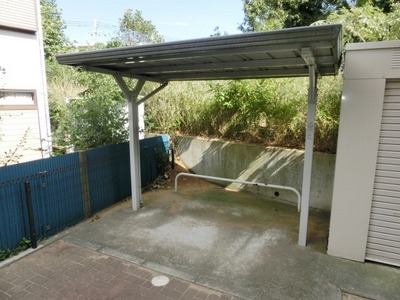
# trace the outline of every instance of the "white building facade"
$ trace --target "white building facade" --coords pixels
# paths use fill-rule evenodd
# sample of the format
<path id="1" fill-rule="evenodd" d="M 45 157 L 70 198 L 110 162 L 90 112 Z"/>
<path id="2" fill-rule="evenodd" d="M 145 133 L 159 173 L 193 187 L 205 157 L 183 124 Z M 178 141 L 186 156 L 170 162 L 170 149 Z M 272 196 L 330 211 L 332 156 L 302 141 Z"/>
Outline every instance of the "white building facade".
<path id="1" fill-rule="evenodd" d="M 29 161 L 49 157 L 51 153 L 51 134 L 48 105 L 44 55 L 40 13 L 40 0 L 1 0 L 0 5 L 0 166 Z"/>

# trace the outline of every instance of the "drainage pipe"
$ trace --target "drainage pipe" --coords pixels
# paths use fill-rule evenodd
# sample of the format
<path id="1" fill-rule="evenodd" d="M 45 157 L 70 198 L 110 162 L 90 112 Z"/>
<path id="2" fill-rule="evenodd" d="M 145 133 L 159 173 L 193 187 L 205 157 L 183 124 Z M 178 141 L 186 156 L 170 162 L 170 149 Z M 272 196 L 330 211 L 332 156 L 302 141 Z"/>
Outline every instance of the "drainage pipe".
<path id="1" fill-rule="evenodd" d="M 298 199 L 297 208 L 298 208 L 298 212 L 300 212 L 301 200 L 301 195 L 298 190 L 294 188 L 286 186 L 277 185 L 260 183 L 252 181 L 246 181 L 233 179 L 218 177 L 202 175 L 190 173 L 179 173 L 175 178 L 175 192 L 177 192 L 178 188 L 178 178 L 182 176 L 193 177 L 212 180 L 230 182 L 243 184 L 247 184 L 255 186 L 259 186 L 264 187 L 282 189 L 291 191 L 295 193 Z"/>

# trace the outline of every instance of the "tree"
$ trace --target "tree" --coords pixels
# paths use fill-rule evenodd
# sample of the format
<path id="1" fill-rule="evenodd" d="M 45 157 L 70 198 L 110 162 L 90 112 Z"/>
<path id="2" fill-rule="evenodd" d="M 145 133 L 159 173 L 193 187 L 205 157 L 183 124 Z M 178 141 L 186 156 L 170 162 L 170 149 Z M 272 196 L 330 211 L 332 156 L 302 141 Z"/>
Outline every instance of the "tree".
<path id="1" fill-rule="evenodd" d="M 224 33 L 221 33 L 219 26 L 216 26 L 213 31 L 213 34 L 210 35 L 210 37 L 215 36 L 224 36 L 228 35 L 228 32 L 224 31 Z"/>
<path id="2" fill-rule="evenodd" d="M 392 6 L 397 3 L 398 3 L 398 0 L 357 0 L 354 4 L 356 5 L 354 6 L 361 7 L 367 5 L 375 6 L 376 7 L 380 9 L 385 13 L 389 13 L 394 11 L 395 10 L 395 6 Z"/>
<path id="3" fill-rule="evenodd" d="M 113 82 L 108 77 L 96 74 L 95 83 L 97 88 L 96 92 L 90 89 L 86 90 L 82 95 L 82 97 L 71 101 L 68 106 L 69 110 L 69 125 L 68 130 L 70 143 L 74 146 L 75 150 L 83 150 L 96 147 L 124 142 L 128 139 L 127 116 L 127 112 L 125 108 L 126 101 L 122 94 Z"/>
<path id="4" fill-rule="evenodd" d="M 292 0 L 288 1 L 280 0 L 244 0 L 244 9 L 245 17 L 244 21 L 240 27 L 242 31 L 258 31 L 327 23 L 342 23 L 344 26 L 344 42 L 378 41 L 399 38 L 399 14 L 400 4 L 398 0 L 322 0 L 315 1 L 301 0 Z"/>
<path id="5" fill-rule="evenodd" d="M 67 144 L 72 144 L 76 150 L 84 150 L 90 148 L 123 142 L 128 139 L 126 100 L 113 78 L 111 76 L 82 72 L 80 72 L 76 78 L 77 85 L 86 89 L 76 97 L 67 105 L 66 112 L 59 106 L 54 106 L 54 111 L 64 115 L 67 121 L 66 122 L 60 121 L 59 141 L 62 142 L 62 138 L 68 138 Z M 120 22 L 120 31 L 117 36 L 105 45 L 96 44 L 90 50 L 108 47 L 116 47 L 149 43 L 161 42 L 163 40 L 152 23 L 143 18 L 140 11 L 133 11 L 128 8 Z"/>
<path id="6" fill-rule="evenodd" d="M 339 23 L 343 24 L 343 40 L 344 44 L 354 42 L 364 42 L 388 40 L 400 39 L 400 22 L 398 21 L 400 17 L 400 3 L 391 4 L 389 13 L 384 13 L 385 7 L 384 5 L 382 9 L 380 7 L 372 5 L 372 0 L 371 3 L 359 4 L 361 6 L 352 6 L 349 8 L 342 8 L 339 10 L 332 13 L 328 18 L 317 23 L 317 24 L 330 23 Z"/>
<path id="7" fill-rule="evenodd" d="M 41 11 L 43 34 L 43 38 L 45 57 L 48 60 L 53 61 L 56 54 L 60 53 L 64 50 L 67 45 L 67 39 L 64 34 L 65 24 L 62 18 L 62 14 L 60 9 L 58 8 L 55 0 L 40 0 L 41 7 Z"/>
<path id="8" fill-rule="evenodd" d="M 119 32 L 118 37 L 114 38 L 108 46 L 131 46 L 144 44 L 155 43 L 163 42 L 163 37 L 160 35 L 158 33 L 155 26 L 149 21 L 144 19 L 142 15 L 141 11 L 129 9 L 125 11 L 122 19 L 120 19 Z"/>
<path id="9" fill-rule="evenodd" d="M 62 18 L 61 12 L 57 7 L 55 0 L 41 0 L 46 64 L 49 87 L 49 104 L 55 153 L 64 153 L 69 146 L 73 145 L 76 150 L 83 150 L 104 145 L 118 143 L 126 141 L 128 137 L 126 101 L 117 85 L 111 76 L 82 72 L 75 69 L 57 64 L 53 58 L 58 54 L 64 52 L 68 49 L 68 42 L 64 34 L 65 24 Z M 162 37 L 158 34 L 154 25 L 143 18 L 140 11 L 127 10 L 120 22 L 120 33 L 106 45 L 98 44 L 84 48 L 80 47 L 78 50 L 90 50 L 121 46 L 158 42 L 162 41 Z"/>
<path id="10" fill-rule="evenodd" d="M 284 0 L 244 0 L 243 10 L 244 8 L 245 17 L 244 22 L 241 24 L 240 29 L 245 32 L 250 31 L 259 31 L 285 28 L 301 26 L 307 26 L 319 20 L 324 19 L 332 12 L 340 8 L 349 6 L 348 2 L 344 0 L 319 0 L 315 1 L 303 0 L 292 0 L 288 1 Z"/>

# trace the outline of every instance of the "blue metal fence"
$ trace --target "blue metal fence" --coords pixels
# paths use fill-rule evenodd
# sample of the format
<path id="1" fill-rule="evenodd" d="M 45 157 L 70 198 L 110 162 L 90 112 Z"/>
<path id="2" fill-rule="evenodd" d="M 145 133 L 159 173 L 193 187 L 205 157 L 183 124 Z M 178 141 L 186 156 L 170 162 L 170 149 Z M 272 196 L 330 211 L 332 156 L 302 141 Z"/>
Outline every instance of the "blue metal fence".
<path id="1" fill-rule="evenodd" d="M 24 182 L 30 182 L 31 186 L 33 209 L 36 220 L 35 225 L 35 229 L 38 237 L 45 237 L 83 219 L 81 195 L 82 195 L 79 176 L 80 164 L 77 152 L 67 155 L 55 157 L 0 168 L 0 249 L 16 246 L 24 236 L 28 236 L 29 231 L 29 227 L 24 186 Z"/>
<path id="2" fill-rule="evenodd" d="M 50 236 L 57 232 L 82 220 L 89 215 L 120 201 L 131 195 L 129 147 L 128 142 L 89 150 L 83 153 L 74 153 L 0 168 L 0 249 L 16 247 L 23 237 L 29 237 L 29 226 L 24 185 L 26 181 L 30 183 L 35 223 L 36 234 L 39 239 Z M 141 169 L 142 187 L 150 184 L 159 174 L 160 153 L 166 154 L 168 150 L 168 135 L 163 135 L 140 141 L 141 155 Z"/>
<path id="3" fill-rule="evenodd" d="M 169 135 L 162 135 L 156 137 L 145 139 L 140 141 L 140 146 L 141 150 L 140 154 L 141 160 L 141 181 L 143 187 L 147 186 L 152 183 L 159 174 L 160 169 L 160 165 L 163 161 L 165 159 L 165 155 L 168 151 L 169 147 Z"/>
<path id="4" fill-rule="evenodd" d="M 105 147 L 89 150 L 86 152 L 87 158 L 90 202 L 91 212 L 97 212 L 131 195 L 130 176 L 130 171 L 129 146 L 126 142 L 125 144 L 114 145 L 114 147 Z M 107 169 L 107 173 L 103 171 Z"/>

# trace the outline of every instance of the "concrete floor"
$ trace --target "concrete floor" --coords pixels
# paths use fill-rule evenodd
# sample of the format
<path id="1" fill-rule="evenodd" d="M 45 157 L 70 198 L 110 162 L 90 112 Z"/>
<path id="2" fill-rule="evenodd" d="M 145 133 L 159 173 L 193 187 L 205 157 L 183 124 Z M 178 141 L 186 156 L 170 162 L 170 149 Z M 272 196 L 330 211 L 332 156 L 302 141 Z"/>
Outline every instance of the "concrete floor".
<path id="1" fill-rule="evenodd" d="M 351 299 L 347 293 L 374 299 L 400 299 L 400 268 L 370 263 L 357 263 L 336 258 L 325 254 L 329 221 L 329 214 L 311 211 L 309 220 L 308 247 L 297 246 L 299 216 L 296 207 L 266 199 L 258 195 L 244 192 L 233 192 L 197 179 L 181 179 L 178 193 L 174 193 L 173 188 L 144 193 L 143 198 L 144 207 L 137 212 L 130 210 L 130 202 L 126 202 L 71 229 L 63 238 L 67 241 L 110 255 L 118 257 L 167 274 L 246 299 Z"/>

